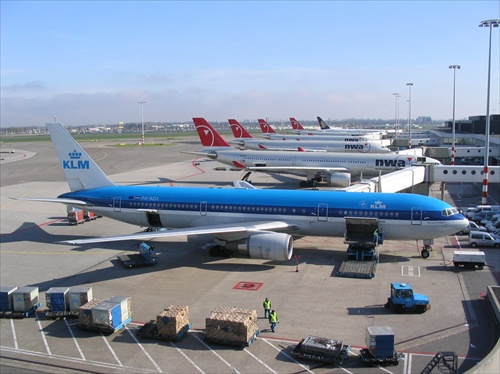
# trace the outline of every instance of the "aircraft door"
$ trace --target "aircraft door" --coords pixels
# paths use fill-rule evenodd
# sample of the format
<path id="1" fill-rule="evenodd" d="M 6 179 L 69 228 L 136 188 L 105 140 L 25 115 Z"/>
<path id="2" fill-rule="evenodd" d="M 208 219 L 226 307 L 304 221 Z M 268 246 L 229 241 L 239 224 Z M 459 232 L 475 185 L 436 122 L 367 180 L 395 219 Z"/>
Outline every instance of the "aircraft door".
<path id="1" fill-rule="evenodd" d="M 113 208 L 114 212 L 121 212 L 121 198 L 119 197 L 114 197 L 113 200 Z"/>
<path id="2" fill-rule="evenodd" d="M 202 201 L 200 204 L 200 215 L 205 216 L 207 215 L 207 203 L 206 201 Z"/>
<path id="3" fill-rule="evenodd" d="M 411 209 L 411 224 L 414 225 L 421 225 L 422 221 L 422 212 L 421 208 L 419 208 L 415 207 Z"/>
<path id="4" fill-rule="evenodd" d="M 328 217 L 328 204 L 320 203 L 318 206 L 318 211 L 317 213 L 318 221 L 327 221 Z"/>
<path id="5" fill-rule="evenodd" d="M 162 223 L 161 222 L 160 216 L 157 211 L 149 211 L 145 214 L 147 214 L 147 220 L 150 227 L 163 227 Z"/>

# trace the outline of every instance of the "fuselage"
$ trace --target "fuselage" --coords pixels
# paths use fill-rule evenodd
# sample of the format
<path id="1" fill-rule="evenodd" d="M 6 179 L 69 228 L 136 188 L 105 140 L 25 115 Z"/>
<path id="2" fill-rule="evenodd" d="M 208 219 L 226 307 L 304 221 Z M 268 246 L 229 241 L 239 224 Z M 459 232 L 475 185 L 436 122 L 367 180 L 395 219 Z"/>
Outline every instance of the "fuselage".
<path id="1" fill-rule="evenodd" d="M 243 222 L 272 221 L 278 220 L 287 222 L 289 229 L 277 230 L 298 236 L 343 236 L 346 228 L 345 218 L 350 217 L 378 219 L 379 225 L 384 229 L 386 239 L 402 240 L 419 239 L 432 239 L 454 233 L 467 226 L 468 221 L 447 203 L 425 196 L 408 194 L 362 193 L 352 193 L 329 191 L 300 191 L 282 190 L 195 188 L 148 186 L 112 186 L 67 193 L 58 197 L 81 200 L 89 203 L 84 209 L 121 221 L 136 225 L 175 228 L 192 227 Z"/>
<path id="2" fill-rule="evenodd" d="M 366 174 L 378 174 L 379 171 L 385 172 L 389 172 L 402 169 L 411 166 L 420 165 L 421 161 L 417 157 L 408 155 L 386 154 L 369 154 L 322 152 L 268 151 L 220 150 L 215 150 L 215 156 L 211 157 L 222 163 L 229 165 L 234 166 L 236 162 L 247 167 L 294 167 L 298 169 L 302 168 L 344 168 L 347 172 L 355 174 L 365 173 Z M 439 164 L 439 161 L 427 157 L 426 161 Z M 303 174 L 307 176 L 307 171 Z M 297 172 L 296 175 L 302 175 Z"/>
<path id="3" fill-rule="evenodd" d="M 330 140 L 334 141 L 355 142 L 360 142 L 369 140 L 373 140 L 371 138 L 363 135 L 316 135 L 285 135 L 274 133 L 269 133 L 261 135 L 265 138 L 276 140 L 314 141 L 325 141 Z"/>
<path id="4" fill-rule="evenodd" d="M 246 138 L 239 138 L 231 142 L 247 149 L 260 150 L 266 149 L 273 150 L 287 150 L 296 151 L 299 147 L 305 150 L 318 150 L 328 152 L 344 152 L 367 153 L 391 153 L 390 149 L 376 142 L 370 141 L 363 141 L 359 142 L 339 140 L 309 140 L 305 141 L 289 140 L 287 141 L 281 140 Z"/>

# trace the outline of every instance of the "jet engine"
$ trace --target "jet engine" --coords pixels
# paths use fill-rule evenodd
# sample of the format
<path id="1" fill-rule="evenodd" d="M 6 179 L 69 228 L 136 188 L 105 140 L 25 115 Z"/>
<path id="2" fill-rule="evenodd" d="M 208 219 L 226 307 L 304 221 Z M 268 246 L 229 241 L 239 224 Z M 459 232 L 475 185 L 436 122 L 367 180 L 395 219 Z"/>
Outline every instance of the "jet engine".
<path id="1" fill-rule="evenodd" d="M 252 258 L 285 261 L 291 259 L 293 251 L 293 240 L 292 236 L 284 233 L 264 232 L 251 235 L 248 239 L 236 242 L 228 242 L 225 249 L 236 250 L 240 253 L 247 255 Z"/>
<path id="2" fill-rule="evenodd" d="M 349 187 L 351 183 L 351 174 L 347 173 L 333 173 L 328 176 L 330 178 L 326 181 L 332 186 L 337 187 Z"/>

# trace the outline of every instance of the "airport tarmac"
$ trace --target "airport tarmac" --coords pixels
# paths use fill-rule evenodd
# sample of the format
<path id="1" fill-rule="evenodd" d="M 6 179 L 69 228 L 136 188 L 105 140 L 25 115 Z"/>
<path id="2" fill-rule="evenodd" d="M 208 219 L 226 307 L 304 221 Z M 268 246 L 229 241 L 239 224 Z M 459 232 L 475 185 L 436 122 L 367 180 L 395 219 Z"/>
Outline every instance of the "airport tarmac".
<path id="1" fill-rule="evenodd" d="M 57 240 L 124 234 L 141 231 L 138 227 L 103 218 L 76 226 L 67 225 L 65 206 L 61 205 L 13 200 L 9 197 L 54 197 L 69 190 L 50 142 L 18 144 L 15 154 L 2 154 L 1 173 L 1 284 L 11 286 L 39 286 L 42 302 L 46 291 L 52 287 L 91 285 L 96 298 L 104 299 L 116 295 L 131 296 L 133 322 L 110 336 L 78 329 L 75 320 L 47 320 L 41 308 L 34 316 L 20 320 L 0 319 L 0 362 L 3 372 L 87 372 L 256 373 L 334 372 L 363 373 L 385 372 L 400 373 L 420 372 L 438 351 L 453 351 L 458 354 L 460 373 L 472 367 L 485 356 L 498 340 L 499 330 L 483 296 L 487 285 L 499 285 L 499 250 L 484 248 L 489 266 L 481 271 L 455 271 L 450 262 L 453 251 L 463 247 L 469 249 L 464 237 L 450 236 L 436 240 L 430 258 L 425 260 L 419 256 L 421 243 L 388 240 L 379 248 L 380 262 L 374 279 L 353 279 L 337 277 L 335 273 L 343 259 L 346 247 L 341 238 L 305 237 L 294 241 L 295 257 L 287 262 L 257 260 L 237 256 L 230 258 L 211 258 L 205 246 L 211 237 L 201 236 L 154 241 L 159 258 L 157 266 L 127 270 L 116 260 L 116 256 L 138 248 L 136 242 L 116 242 L 79 246 L 54 244 Z M 187 137 L 159 147 L 141 148 L 94 142 L 81 143 L 112 180 L 120 184 L 157 184 L 167 186 L 208 186 L 231 188 L 232 181 L 240 178 L 243 173 L 236 171 L 216 171 L 217 162 L 204 160 L 180 151 L 201 148 L 194 138 Z M 233 306 L 258 310 L 261 333 L 250 347 L 242 349 L 206 343 L 203 338 L 206 317 L 217 306 Z M 374 325 L 389 325 L 395 331 L 397 351 L 405 354 L 398 367 L 366 368 L 357 356 L 359 349 L 365 346 L 365 328 Z M 182 340 L 175 342 L 137 339 L 134 333 L 142 324 L 152 319 L 165 307 L 172 304 L 189 306 L 190 331 Z M 308 335 L 315 335 L 340 340 L 351 346 L 351 354 L 341 367 L 318 362 L 298 361 L 289 354 L 299 340 Z M 427 294 L 431 301 L 431 310 L 423 314 L 391 314 L 383 306 L 389 294 L 390 282 L 410 282 L 416 292 Z M 297 188 L 299 179 L 285 176 L 272 177 L 264 174 L 254 174 L 250 179 L 259 188 Z M 451 202 L 460 198 L 459 206 L 466 206 L 468 199 L 477 199 L 476 186 L 449 185 L 445 198 Z M 268 296 L 280 320 L 275 334 L 263 316 L 262 302 Z M 433 185 L 431 195 L 440 197 L 439 185 Z M 8 156 L 21 158 L 9 163 Z"/>

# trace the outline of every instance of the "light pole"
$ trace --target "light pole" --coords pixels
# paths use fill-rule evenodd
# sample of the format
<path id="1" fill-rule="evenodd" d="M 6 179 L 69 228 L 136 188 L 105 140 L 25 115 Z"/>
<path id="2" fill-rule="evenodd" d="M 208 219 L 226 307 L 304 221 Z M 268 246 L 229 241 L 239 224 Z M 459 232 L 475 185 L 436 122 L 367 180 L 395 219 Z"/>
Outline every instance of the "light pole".
<path id="1" fill-rule="evenodd" d="M 141 101 L 137 103 L 141 104 L 141 114 L 142 132 L 142 140 L 141 145 L 144 145 L 145 141 L 144 123 L 143 106 L 146 102 L 142 101 Z"/>
<path id="2" fill-rule="evenodd" d="M 409 87 L 409 101 L 408 99 L 409 105 L 409 115 L 408 119 L 409 135 L 409 143 L 408 145 L 411 150 L 412 146 L 411 129 L 411 88 L 413 85 L 413 83 L 409 83 L 405 84 Z"/>
<path id="3" fill-rule="evenodd" d="M 395 116 L 396 122 L 395 127 L 396 133 L 395 138 L 399 137 L 398 136 L 399 118 L 399 99 L 400 97 L 399 93 L 393 93 L 393 94 L 395 97 Z"/>
<path id="4" fill-rule="evenodd" d="M 489 146 L 490 124 L 490 86 L 491 64 L 491 49 L 492 31 L 492 27 L 498 27 L 500 23 L 500 19 L 493 19 L 491 20 L 485 20 L 480 23 L 479 27 L 489 27 L 490 32 L 489 35 L 489 53 L 488 68 L 487 91 L 487 96 L 486 119 L 486 127 L 485 131 L 486 135 L 485 153 L 484 162 L 483 178 L 482 197 L 482 204 L 487 204 L 488 190 L 488 172 Z"/>
<path id="5" fill-rule="evenodd" d="M 460 65 L 450 65 L 449 68 L 454 70 L 453 71 L 453 110 L 452 131 L 452 148 L 451 161 L 451 165 L 455 165 L 455 77 L 456 79 L 455 74 L 457 69 L 460 69 Z"/>

